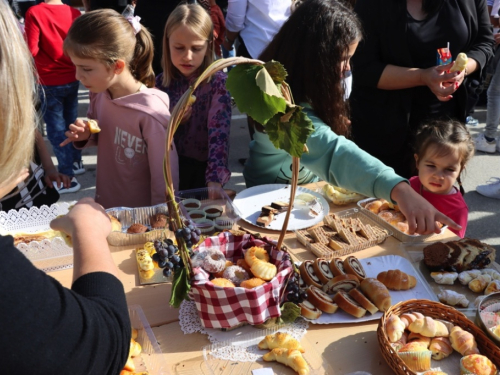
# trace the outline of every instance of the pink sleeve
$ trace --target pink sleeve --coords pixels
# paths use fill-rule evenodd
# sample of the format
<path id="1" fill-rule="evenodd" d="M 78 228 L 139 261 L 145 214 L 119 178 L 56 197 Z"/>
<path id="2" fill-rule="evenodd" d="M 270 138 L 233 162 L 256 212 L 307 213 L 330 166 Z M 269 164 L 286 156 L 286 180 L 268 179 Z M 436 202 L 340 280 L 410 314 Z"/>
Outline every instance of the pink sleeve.
<path id="1" fill-rule="evenodd" d="M 33 57 L 36 57 L 39 51 L 40 28 L 36 20 L 32 15 L 32 13 L 28 10 L 26 14 L 25 23 L 25 36 L 27 43 L 29 49 Z"/>

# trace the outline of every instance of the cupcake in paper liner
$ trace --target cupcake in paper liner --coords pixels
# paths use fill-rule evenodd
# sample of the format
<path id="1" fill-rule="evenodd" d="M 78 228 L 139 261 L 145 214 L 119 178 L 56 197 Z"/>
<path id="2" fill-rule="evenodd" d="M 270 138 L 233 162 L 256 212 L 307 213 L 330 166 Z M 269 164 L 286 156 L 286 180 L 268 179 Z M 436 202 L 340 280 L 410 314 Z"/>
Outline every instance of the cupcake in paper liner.
<path id="1" fill-rule="evenodd" d="M 461 375 L 497 375 L 497 369 L 495 365 L 486 357 L 482 355 L 478 354 L 473 354 L 466 356 L 462 357 L 461 362 L 460 360 Z"/>
<path id="2" fill-rule="evenodd" d="M 431 366 L 431 356 L 432 352 L 427 349 L 426 345 L 419 342 L 410 342 L 402 347 L 398 352 L 399 356 L 412 371 L 419 372 L 430 370 Z"/>
<path id="3" fill-rule="evenodd" d="M 422 374 L 423 375 L 449 375 L 446 372 L 434 370 L 429 370 L 431 371 L 427 371 Z"/>

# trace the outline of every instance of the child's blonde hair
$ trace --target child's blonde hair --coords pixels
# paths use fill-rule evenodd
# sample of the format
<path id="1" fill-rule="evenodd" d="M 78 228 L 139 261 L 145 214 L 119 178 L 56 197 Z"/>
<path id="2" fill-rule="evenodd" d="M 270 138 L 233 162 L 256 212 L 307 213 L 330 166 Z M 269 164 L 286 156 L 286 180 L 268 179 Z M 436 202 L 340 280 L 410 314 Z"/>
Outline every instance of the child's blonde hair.
<path id="1" fill-rule="evenodd" d="M 458 151 L 460 160 L 460 173 L 465 169 L 465 166 L 474 154 L 474 143 L 470 134 L 463 124 L 454 120 L 435 120 L 427 124 L 422 125 L 418 130 L 416 134 L 414 146 L 414 151 L 420 161 L 423 158 L 430 147 L 435 145 L 436 155 L 442 157 L 448 155 L 453 152 Z M 463 189 L 461 185 L 460 174 L 457 179 L 463 195 Z"/>
<path id="2" fill-rule="evenodd" d="M 35 138 L 36 121 L 35 108 L 35 100 L 37 93 L 35 79 L 35 72 L 32 62 L 32 58 L 11 10 L 6 1 L 0 1 L 0 86 L 3 92 L 0 102 L 0 184 L 18 174 L 23 167 L 27 167 L 33 155 Z"/>
<path id="3" fill-rule="evenodd" d="M 164 29 L 162 62 L 163 74 L 163 86 L 168 87 L 173 79 L 182 77 L 182 75 L 172 63 L 169 46 L 169 39 L 174 30 L 181 25 L 185 25 L 191 28 L 195 34 L 202 39 L 206 39 L 208 43 L 207 52 L 201 65 L 198 71 L 202 72 L 214 61 L 213 50 L 213 24 L 209 14 L 203 7 L 197 4 L 179 4 L 169 16 Z"/>
<path id="4" fill-rule="evenodd" d="M 130 22 L 117 12 L 111 9 L 101 9 L 86 13 L 76 19 L 72 25 L 64 42 L 64 52 L 85 59 L 93 59 L 101 61 L 109 67 L 119 59 L 124 60 L 134 78 L 148 87 L 155 87 L 155 77 L 152 67 L 154 49 L 151 34 L 142 24 L 140 30 L 136 35 L 134 28 Z"/>

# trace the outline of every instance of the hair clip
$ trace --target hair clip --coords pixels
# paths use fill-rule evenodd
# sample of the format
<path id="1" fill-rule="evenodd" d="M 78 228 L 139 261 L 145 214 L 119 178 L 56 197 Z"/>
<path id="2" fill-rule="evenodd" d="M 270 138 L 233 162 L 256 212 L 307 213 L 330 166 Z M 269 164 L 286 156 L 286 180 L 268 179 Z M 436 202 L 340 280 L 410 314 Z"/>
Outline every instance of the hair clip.
<path id="1" fill-rule="evenodd" d="M 141 30 L 141 25 L 140 23 L 141 17 L 137 16 L 132 16 L 134 17 L 127 17 L 126 19 L 132 26 L 134 30 L 134 34 L 136 34 L 140 32 Z"/>

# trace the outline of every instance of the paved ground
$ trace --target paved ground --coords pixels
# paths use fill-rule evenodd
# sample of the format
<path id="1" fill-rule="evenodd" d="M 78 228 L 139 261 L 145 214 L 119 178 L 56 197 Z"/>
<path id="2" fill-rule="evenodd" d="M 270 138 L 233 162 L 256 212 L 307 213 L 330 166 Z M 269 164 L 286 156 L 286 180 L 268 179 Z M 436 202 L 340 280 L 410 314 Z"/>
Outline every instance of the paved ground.
<path id="1" fill-rule="evenodd" d="M 466 193 L 465 198 L 470 210 L 467 236 L 484 241 L 496 247 L 497 251 L 497 261 L 500 261 L 500 200 L 483 197 L 474 190 L 477 185 L 486 183 L 490 177 L 500 177 L 500 153 L 486 154 L 479 151 L 467 167 L 467 171 L 463 182 Z M 246 118 L 234 110 L 231 132 L 230 162 L 229 166 L 232 172 L 232 178 L 225 187 L 239 192 L 245 188 L 244 180 L 242 174 L 243 167 L 237 160 L 247 156 L 247 144 L 249 140 L 248 131 L 246 127 Z M 79 192 L 63 195 L 60 201 L 72 201 L 87 196 L 94 196 L 95 190 L 95 184 L 96 162 L 95 149 L 83 151 L 83 157 L 86 173 L 78 177 L 78 181 L 82 184 L 82 188 Z M 478 108 L 474 116 L 479 119 L 480 123 L 477 127 L 469 127 L 473 137 L 483 129 L 486 113 L 485 108 Z M 88 92 L 83 88 L 79 94 L 80 103 L 79 108 L 79 116 L 85 117 L 88 105 Z"/>

